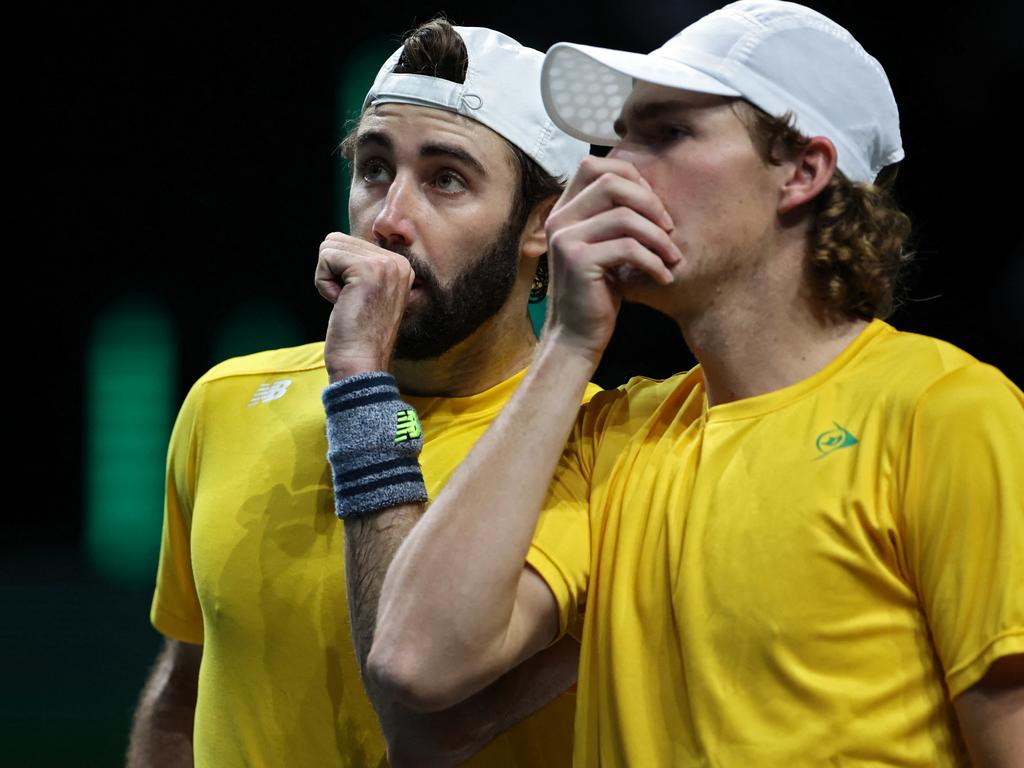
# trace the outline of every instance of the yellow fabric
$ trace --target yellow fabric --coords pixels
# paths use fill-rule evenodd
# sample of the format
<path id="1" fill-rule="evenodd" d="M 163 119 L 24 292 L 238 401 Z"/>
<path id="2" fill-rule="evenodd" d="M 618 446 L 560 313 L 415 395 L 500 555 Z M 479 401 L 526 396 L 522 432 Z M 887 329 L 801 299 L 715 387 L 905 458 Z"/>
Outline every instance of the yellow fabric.
<path id="1" fill-rule="evenodd" d="M 190 392 L 180 412 L 170 444 L 163 543 L 151 617 L 156 628 L 169 637 L 204 645 L 196 716 L 195 751 L 197 766 L 377 766 L 385 763 L 385 747 L 374 712 L 362 688 L 348 627 L 342 524 L 335 518 L 320 392 L 327 382 L 320 343 L 229 360 L 205 374 Z M 428 492 L 433 498 L 521 381 L 520 374 L 477 396 L 451 399 L 407 398 L 419 411 L 426 439 L 421 457 Z M 570 765 L 574 696 L 567 694 L 493 742 L 469 764 L 480 766 L 565 766 Z"/>
<path id="2" fill-rule="evenodd" d="M 576 723 L 576 766 L 775 766 L 868 765 L 937 766 L 966 764 L 950 699 L 978 681 L 994 658 L 1024 652 L 1024 398 L 1002 374 L 944 342 L 904 333 L 876 320 L 833 362 L 807 381 L 761 396 L 707 409 L 700 368 L 662 382 L 634 379 L 621 390 L 600 393 L 584 408 L 560 466 L 528 559 L 550 585 L 560 604 L 562 627 L 586 605 Z"/>

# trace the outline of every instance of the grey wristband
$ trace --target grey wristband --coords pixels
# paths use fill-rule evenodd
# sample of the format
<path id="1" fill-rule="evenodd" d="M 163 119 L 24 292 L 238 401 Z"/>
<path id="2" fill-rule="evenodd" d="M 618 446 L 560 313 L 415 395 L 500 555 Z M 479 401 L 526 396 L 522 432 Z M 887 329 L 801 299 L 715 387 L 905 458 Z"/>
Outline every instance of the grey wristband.
<path id="1" fill-rule="evenodd" d="M 427 495 L 418 460 L 423 441 L 419 420 L 414 409 L 401 400 L 397 384 L 389 373 L 373 372 L 355 375 L 329 385 L 323 392 L 322 398 L 326 413 L 328 452 L 327 457 L 331 465 L 335 492 L 335 507 L 338 517 L 343 519 L 361 517 L 383 509 L 407 503 L 427 501 Z"/>

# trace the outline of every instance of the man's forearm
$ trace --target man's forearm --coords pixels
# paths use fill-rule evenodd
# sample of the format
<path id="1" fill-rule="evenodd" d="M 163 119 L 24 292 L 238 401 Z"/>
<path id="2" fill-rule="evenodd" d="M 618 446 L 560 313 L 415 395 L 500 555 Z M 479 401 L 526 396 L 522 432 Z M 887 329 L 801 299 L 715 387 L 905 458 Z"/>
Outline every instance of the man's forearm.
<path id="1" fill-rule="evenodd" d="M 379 716 L 388 745 L 390 765 L 441 766 L 453 765 L 468 759 L 498 735 L 522 720 L 561 694 L 575 682 L 579 648 L 575 640 L 567 638 L 523 663 L 480 693 L 448 710 L 431 713 L 415 712 L 391 700 L 365 673 L 366 659 L 373 639 L 378 601 L 384 576 L 396 550 L 412 529 L 423 512 L 418 504 L 391 509 L 372 517 L 345 522 L 346 572 L 351 631 L 366 690 Z"/>
<path id="2" fill-rule="evenodd" d="M 416 705 L 424 709 L 448 705 L 453 695 L 457 700 L 479 690 L 553 638 L 554 626 L 546 637 L 536 637 L 537 630 L 517 609 L 525 558 L 540 509 L 593 368 L 593 362 L 567 352 L 550 338 L 538 348 L 538 355 L 520 388 L 398 551 L 385 580 L 380 604 L 378 629 L 370 659 L 371 674 L 378 669 L 388 685 L 408 688 L 408 680 L 439 679 L 445 689 L 435 701 L 428 685 Z"/>
<path id="3" fill-rule="evenodd" d="M 380 594 L 386 572 L 398 549 L 422 514 L 422 506 L 417 504 L 393 508 L 366 518 L 348 520 L 344 522 L 346 578 L 350 624 L 355 651 L 367 688 L 373 688 L 365 676 L 365 665 L 374 637 Z M 376 706 L 375 690 L 370 690 L 371 696 Z"/>
<path id="4" fill-rule="evenodd" d="M 384 702 L 378 711 L 388 747 L 389 764 L 395 768 L 439 768 L 458 765 L 475 755 L 494 739 L 564 693 L 576 682 L 580 645 L 569 636 L 524 662 L 478 693 L 448 709 L 432 712 L 416 712 L 396 702 Z"/>
<path id="5" fill-rule="evenodd" d="M 981 768 L 999 768 L 1024 765 L 1024 654 L 1016 654 L 999 659 L 993 663 L 982 680 L 956 698 L 954 702 L 962 733 L 973 764 Z"/>
<path id="6" fill-rule="evenodd" d="M 184 768 L 193 765 L 193 734 L 196 699 L 195 686 L 191 683 L 177 683 L 172 679 L 167 658 L 162 658 L 143 691 L 133 722 L 126 764 L 130 768 Z"/>
<path id="7" fill-rule="evenodd" d="M 194 707 L 176 706 L 164 703 L 158 704 L 142 704 L 136 714 L 130 738 L 127 762 L 128 768 L 185 768 L 193 765 L 193 741 Z"/>

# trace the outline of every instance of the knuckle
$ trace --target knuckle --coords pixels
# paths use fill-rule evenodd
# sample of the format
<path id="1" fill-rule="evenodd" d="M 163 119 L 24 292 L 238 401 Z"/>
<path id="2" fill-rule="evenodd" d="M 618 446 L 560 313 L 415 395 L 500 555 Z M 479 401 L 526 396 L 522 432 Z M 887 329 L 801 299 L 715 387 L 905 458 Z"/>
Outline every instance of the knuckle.
<path id="1" fill-rule="evenodd" d="M 571 231 L 563 230 L 556 235 L 557 243 L 553 241 L 551 247 L 552 250 L 564 258 L 570 260 L 578 260 L 585 249 L 588 243 L 573 235 Z"/>
<path id="2" fill-rule="evenodd" d="M 556 226 L 547 229 L 548 237 L 548 242 L 550 250 L 560 251 L 564 248 L 566 236 L 564 230 L 560 229 Z"/>
<path id="3" fill-rule="evenodd" d="M 395 281 L 403 278 L 408 274 L 409 266 L 407 261 L 402 257 L 396 254 L 390 254 L 380 262 L 380 270 L 383 277 L 389 281 Z"/>
<path id="4" fill-rule="evenodd" d="M 586 155 L 582 160 L 578 169 L 588 172 L 595 172 L 599 165 L 599 158 L 592 155 Z"/>
<path id="5" fill-rule="evenodd" d="M 615 223 L 622 225 L 632 222 L 633 210 L 621 205 L 612 209 L 609 214 Z"/>
<path id="6" fill-rule="evenodd" d="M 600 190 L 608 192 L 615 186 L 618 178 L 615 174 L 608 172 L 604 172 L 596 179 L 595 183 Z"/>
<path id="7" fill-rule="evenodd" d="M 557 247 L 562 236 L 563 228 L 561 218 L 556 218 L 555 215 L 551 215 L 545 224 L 545 234 L 550 247 Z"/>

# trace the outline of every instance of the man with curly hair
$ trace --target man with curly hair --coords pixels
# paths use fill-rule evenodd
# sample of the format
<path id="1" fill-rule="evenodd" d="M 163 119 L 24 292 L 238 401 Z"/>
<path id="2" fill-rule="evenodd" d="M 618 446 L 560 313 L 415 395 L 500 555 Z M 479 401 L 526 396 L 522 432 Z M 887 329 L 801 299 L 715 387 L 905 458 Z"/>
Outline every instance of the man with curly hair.
<path id="1" fill-rule="evenodd" d="M 524 384 L 395 558 L 385 582 L 370 671 L 398 699 L 429 710 L 460 699 L 557 637 L 584 612 L 576 729 L 576 766 L 965 765 L 1024 765 L 1024 396 L 1004 375 L 943 341 L 897 331 L 885 323 L 909 225 L 881 186 L 883 171 L 903 157 L 896 104 L 883 69 L 844 28 L 807 7 L 771 0 L 742 0 L 698 20 L 649 56 L 562 43 L 549 50 L 541 80 L 546 105 L 556 124 L 585 141 L 614 146 L 608 157 L 586 159 L 547 221 L 554 299 L 547 330 Z M 607 343 L 622 299 L 644 302 L 674 318 L 700 365 L 660 383 L 638 378 L 576 410 L 575 403 Z M 530 452 L 514 450 L 516 437 L 530 434 Z"/>

